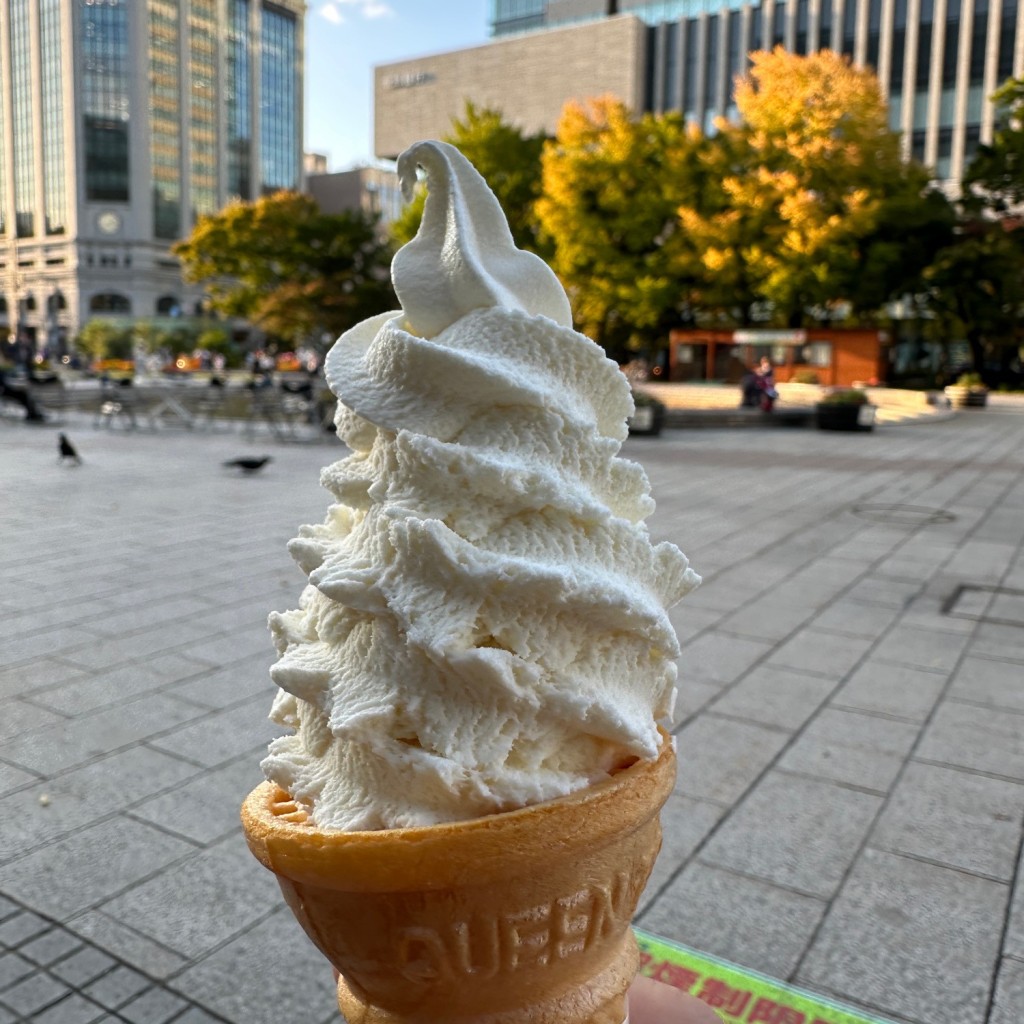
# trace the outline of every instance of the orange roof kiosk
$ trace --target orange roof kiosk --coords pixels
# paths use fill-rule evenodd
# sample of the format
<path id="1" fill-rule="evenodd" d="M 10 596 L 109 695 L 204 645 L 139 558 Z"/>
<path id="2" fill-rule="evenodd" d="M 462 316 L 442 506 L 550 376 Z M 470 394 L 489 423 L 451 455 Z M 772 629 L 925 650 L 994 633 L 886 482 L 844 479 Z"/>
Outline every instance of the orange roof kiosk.
<path id="1" fill-rule="evenodd" d="M 797 374 L 814 373 L 822 386 L 847 386 L 857 382 L 878 382 L 884 379 L 887 362 L 885 348 L 889 339 L 885 331 L 865 328 L 801 328 L 797 329 L 742 329 L 674 330 L 670 333 L 669 354 L 669 380 L 679 382 L 703 382 L 738 383 L 767 355 L 772 362 L 777 383 L 792 381 Z"/>

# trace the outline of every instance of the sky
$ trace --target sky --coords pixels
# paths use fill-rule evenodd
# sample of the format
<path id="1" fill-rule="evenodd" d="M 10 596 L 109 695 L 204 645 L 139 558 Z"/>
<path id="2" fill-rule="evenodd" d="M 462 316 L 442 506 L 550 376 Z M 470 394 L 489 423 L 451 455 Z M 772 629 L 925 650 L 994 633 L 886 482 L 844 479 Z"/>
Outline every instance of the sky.
<path id="1" fill-rule="evenodd" d="M 306 123 L 305 150 L 327 154 L 329 171 L 344 170 L 373 160 L 372 119 L 374 65 L 480 44 L 488 39 L 489 0 L 309 0 L 306 28 Z"/>

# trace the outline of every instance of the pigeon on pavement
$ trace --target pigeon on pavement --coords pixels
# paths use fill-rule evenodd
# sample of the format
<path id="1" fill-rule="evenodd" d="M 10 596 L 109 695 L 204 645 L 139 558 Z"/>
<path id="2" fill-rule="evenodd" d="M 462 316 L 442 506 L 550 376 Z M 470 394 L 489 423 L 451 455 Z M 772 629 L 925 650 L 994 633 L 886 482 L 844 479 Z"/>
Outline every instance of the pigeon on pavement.
<path id="1" fill-rule="evenodd" d="M 229 468 L 236 468 L 240 470 L 245 474 L 249 474 L 257 472 L 262 469 L 265 464 L 272 461 L 270 456 L 263 456 L 258 458 L 254 457 L 241 457 L 236 459 L 225 461 L 223 465 Z"/>
<path id="2" fill-rule="evenodd" d="M 58 436 L 59 455 L 58 460 L 63 465 L 67 460 L 71 460 L 75 465 L 81 465 L 83 461 L 76 449 L 64 433 L 60 432 Z"/>

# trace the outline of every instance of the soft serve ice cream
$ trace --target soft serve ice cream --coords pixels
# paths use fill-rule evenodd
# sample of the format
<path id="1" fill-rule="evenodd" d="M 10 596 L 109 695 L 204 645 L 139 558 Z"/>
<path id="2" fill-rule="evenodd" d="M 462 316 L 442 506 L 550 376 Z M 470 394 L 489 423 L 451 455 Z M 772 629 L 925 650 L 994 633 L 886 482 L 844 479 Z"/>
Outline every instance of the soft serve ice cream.
<path id="1" fill-rule="evenodd" d="M 402 310 L 374 317 L 341 336 L 326 360 L 326 376 L 339 401 L 337 432 L 353 453 L 323 471 L 322 482 L 336 499 L 322 525 L 302 527 L 288 549 L 309 579 L 296 610 L 270 616 L 279 658 L 270 674 L 281 689 L 270 717 L 295 731 L 272 742 L 263 766 L 266 776 L 303 806 L 320 829 L 373 830 L 457 821 L 534 804 L 585 788 L 637 759 L 656 758 L 674 698 L 678 644 L 665 610 L 700 581 L 676 546 L 651 542 L 644 521 L 654 508 L 644 470 L 618 456 L 632 404 L 628 382 L 598 346 L 574 330 L 564 289 L 541 259 L 515 247 L 502 211 L 483 179 L 454 147 L 425 141 L 402 153 L 397 169 L 407 196 L 423 168 L 428 191 L 420 233 L 394 257 L 392 275 Z"/>

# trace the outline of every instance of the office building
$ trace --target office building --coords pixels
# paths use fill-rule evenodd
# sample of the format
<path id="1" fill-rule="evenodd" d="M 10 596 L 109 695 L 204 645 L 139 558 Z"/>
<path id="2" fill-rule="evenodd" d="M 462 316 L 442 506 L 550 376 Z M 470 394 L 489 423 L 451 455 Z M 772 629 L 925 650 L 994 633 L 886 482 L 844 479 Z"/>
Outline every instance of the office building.
<path id="1" fill-rule="evenodd" d="M 302 176 L 303 0 L 0 0 L 0 333 L 12 332 L 24 345 L 59 353 L 84 321 L 99 315 L 174 316 L 198 312 L 203 295 L 184 285 L 170 246 L 189 234 L 198 216 L 215 212 L 233 197 L 248 199 L 282 188 L 299 188 Z"/>
<path id="2" fill-rule="evenodd" d="M 465 98 L 500 108 L 509 119 L 528 130 L 553 132 L 564 101 L 612 92 L 636 111 L 680 111 L 709 131 L 716 116 L 734 116 L 733 83 L 748 68 L 748 52 L 780 46 L 803 55 L 828 47 L 850 56 L 856 64 L 874 68 L 888 101 L 892 126 L 902 133 L 904 153 L 924 161 L 940 180 L 957 182 L 979 143 L 991 140 L 994 113 L 988 97 L 1001 82 L 1024 71 L 1024 5 L 1017 0 L 768 0 L 752 3 L 726 0 L 492 0 L 492 39 L 482 46 L 390 64 L 375 70 L 375 143 L 378 156 L 392 156 L 414 139 L 439 132 L 463 111 Z"/>

